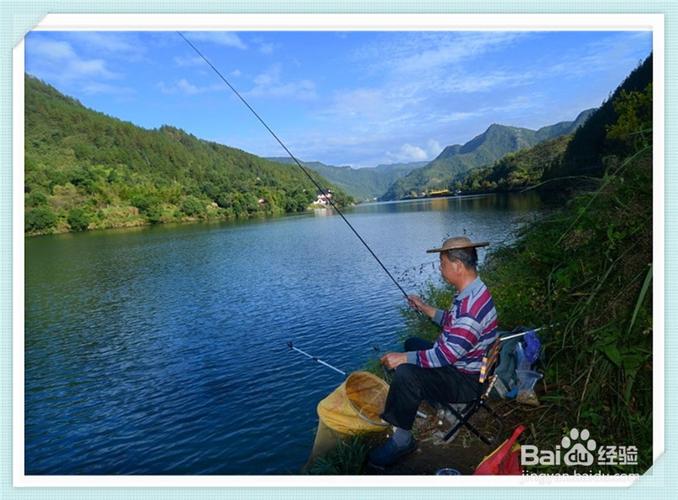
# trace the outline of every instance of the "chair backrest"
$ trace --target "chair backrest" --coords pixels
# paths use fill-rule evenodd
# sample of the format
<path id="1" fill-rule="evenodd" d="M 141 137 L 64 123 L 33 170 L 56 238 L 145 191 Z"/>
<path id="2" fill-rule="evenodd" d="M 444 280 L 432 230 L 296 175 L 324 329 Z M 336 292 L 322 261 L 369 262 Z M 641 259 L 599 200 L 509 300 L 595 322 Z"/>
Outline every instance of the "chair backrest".
<path id="1" fill-rule="evenodd" d="M 482 360 L 480 370 L 479 382 L 483 385 L 487 379 L 492 377 L 499 358 L 501 340 L 498 334 L 494 342 L 489 346 Z"/>

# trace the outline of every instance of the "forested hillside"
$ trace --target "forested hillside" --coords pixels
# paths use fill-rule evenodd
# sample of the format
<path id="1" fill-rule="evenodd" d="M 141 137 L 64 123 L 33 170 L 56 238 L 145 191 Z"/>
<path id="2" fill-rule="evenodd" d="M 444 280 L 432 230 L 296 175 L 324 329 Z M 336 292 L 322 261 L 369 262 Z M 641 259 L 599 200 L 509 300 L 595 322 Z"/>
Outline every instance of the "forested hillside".
<path id="1" fill-rule="evenodd" d="M 177 128 L 165 126 L 155 130 L 148 130 L 86 108 L 76 100 L 62 94 L 52 87 L 28 75 L 25 79 L 25 180 L 26 232 L 35 233 L 117 227 L 208 218 L 238 218 L 303 211 L 316 198 L 317 190 L 306 176 L 295 166 L 272 162 L 243 151 L 200 139 Z M 321 186 L 332 188 L 339 203 L 351 202 L 343 192 L 318 175 Z"/>
<path id="2" fill-rule="evenodd" d="M 633 71 L 626 78 L 613 93 L 590 118 L 586 123 L 575 132 L 572 141 L 564 155 L 562 162 L 555 164 L 545 172 L 544 179 L 552 179 L 565 176 L 585 175 L 590 176 L 601 176 L 604 170 L 604 157 L 618 154 L 623 141 L 611 138 L 607 136 L 608 129 L 618 122 L 619 113 L 615 106 L 628 93 L 636 93 L 636 98 L 640 98 L 641 94 L 649 92 L 649 98 L 651 103 L 651 86 L 648 92 L 648 86 L 652 81 L 652 54 Z M 638 142 L 646 140 L 647 130 L 634 130 L 635 138 Z M 634 123 L 626 126 L 631 127 L 638 125 Z"/>
<path id="3" fill-rule="evenodd" d="M 473 169 L 461 180 L 454 183 L 454 188 L 466 193 L 493 191 L 508 191 L 532 186 L 540 182 L 545 170 L 560 162 L 565 151 L 573 136 L 567 135 L 540 143 L 532 147 L 508 154 L 490 166 Z"/>

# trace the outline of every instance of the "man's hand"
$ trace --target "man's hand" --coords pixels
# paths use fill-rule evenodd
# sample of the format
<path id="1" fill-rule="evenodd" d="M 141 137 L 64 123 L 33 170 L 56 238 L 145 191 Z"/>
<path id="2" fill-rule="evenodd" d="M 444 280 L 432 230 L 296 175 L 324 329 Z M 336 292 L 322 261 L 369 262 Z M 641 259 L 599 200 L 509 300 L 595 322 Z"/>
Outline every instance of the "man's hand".
<path id="1" fill-rule="evenodd" d="M 436 309 L 433 307 L 425 303 L 422 298 L 416 295 L 407 295 L 408 304 L 412 307 L 417 310 L 422 312 L 431 318 L 435 315 Z"/>
<path id="2" fill-rule="evenodd" d="M 408 295 L 407 298 L 409 305 L 414 308 L 421 311 L 426 305 L 424 301 L 419 296 L 415 295 Z"/>
<path id="3" fill-rule="evenodd" d="M 381 362 L 386 368 L 395 370 L 401 364 L 407 363 L 407 353 L 388 353 L 381 357 Z"/>

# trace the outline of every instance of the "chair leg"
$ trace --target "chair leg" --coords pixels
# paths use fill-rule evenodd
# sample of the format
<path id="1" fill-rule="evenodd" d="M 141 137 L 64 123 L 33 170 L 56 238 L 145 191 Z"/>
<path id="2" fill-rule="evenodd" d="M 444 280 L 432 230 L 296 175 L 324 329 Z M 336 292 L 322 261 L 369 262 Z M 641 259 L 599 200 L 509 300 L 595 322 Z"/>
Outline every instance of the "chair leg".
<path id="1" fill-rule="evenodd" d="M 462 426 L 466 427 L 474 434 L 486 444 L 491 444 L 490 440 L 480 433 L 480 431 L 468 421 L 473 414 L 477 411 L 478 405 L 475 401 L 467 405 L 461 413 L 457 411 L 448 404 L 444 405 L 448 411 L 449 411 L 456 417 L 458 421 L 453 427 L 444 437 L 445 442 L 449 441 Z"/>
<path id="2" fill-rule="evenodd" d="M 485 436 L 471 424 L 469 422 L 465 422 L 464 425 L 483 442 L 488 445 L 492 445 L 492 440 L 491 440 Z"/>
<path id="3" fill-rule="evenodd" d="M 462 426 L 466 427 L 484 443 L 490 445 L 494 443 L 503 430 L 503 423 L 499 415 L 483 400 L 470 403 L 460 412 L 456 411 L 449 403 L 443 406 L 454 415 L 458 421 L 448 433 L 444 437 L 445 442 L 449 441 Z M 480 407 L 484 408 L 493 418 L 496 422 L 498 426 L 498 430 L 495 434 L 493 439 L 490 439 L 485 436 L 474 426 L 468 421 L 476 412 Z"/>
<path id="4" fill-rule="evenodd" d="M 444 436 L 443 441 L 448 442 L 463 425 L 464 425 L 462 421 L 458 421 L 448 433 Z"/>
<path id="5" fill-rule="evenodd" d="M 488 405 L 486 401 L 482 401 L 480 406 L 486 410 L 490 414 L 495 422 L 497 426 L 497 430 L 494 434 L 494 439 L 491 441 L 495 442 L 499 436 L 503 434 L 504 427 L 504 423 L 500 416 Z"/>

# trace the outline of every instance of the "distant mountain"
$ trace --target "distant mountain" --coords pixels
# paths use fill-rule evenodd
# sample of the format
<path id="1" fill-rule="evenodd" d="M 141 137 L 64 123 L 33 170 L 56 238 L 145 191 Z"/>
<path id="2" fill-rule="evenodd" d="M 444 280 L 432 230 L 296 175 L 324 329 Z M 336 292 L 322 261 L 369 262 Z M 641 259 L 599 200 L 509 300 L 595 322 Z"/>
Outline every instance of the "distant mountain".
<path id="1" fill-rule="evenodd" d="M 467 172 L 462 179 L 454 182 L 453 188 L 466 193 L 496 191 L 509 191 L 535 185 L 541 181 L 544 171 L 559 163 L 569 143 L 572 139 L 572 133 L 541 142 L 529 148 L 525 148 L 513 153 L 509 153 L 496 162 L 489 166 L 475 168 Z"/>
<path id="2" fill-rule="evenodd" d="M 398 179 L 406 175 L 414 169 L 427 165 L 427 161 L 405 163 L 381 164 L 375 167 L 355 168 L 348 166 L 333 166 L 316 161 L 302 162 L 303 165 L 313 170 L 335 185 L 341 188 L 348 194 L 358 200 L 365 201 L 380 197 Z M 290 165 L 294 161 L 288 157 L 270 157 L 269 160 Z"/>
<path id="3" fill-rule="evenodd" d="M 533 146 L 543 141 L 570 134 L 583 124 L 595 110 L 590 108 L 580 113 L 574 121 L 566 121 L 543 127 L 537 130 L 496 124 L 490 125 L 486 131 L 464 144 L 447 146 L 434 160 L 422 167 L 416 169 L 393 183 L 381 198 L 385 200 L 395 200 L 426 191 L 449 188 L 453 182 L 460 179 L 465 173 L 474 168 L 489 165 L 509 153 Z"/>

